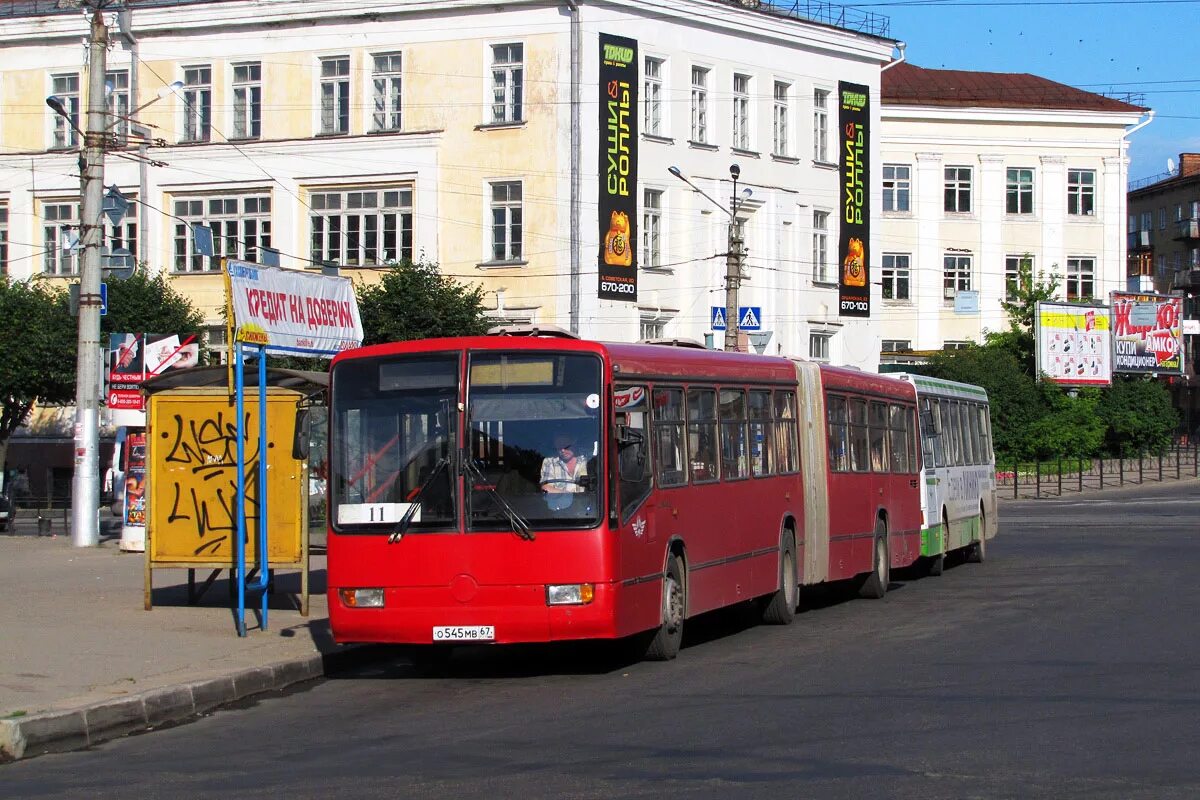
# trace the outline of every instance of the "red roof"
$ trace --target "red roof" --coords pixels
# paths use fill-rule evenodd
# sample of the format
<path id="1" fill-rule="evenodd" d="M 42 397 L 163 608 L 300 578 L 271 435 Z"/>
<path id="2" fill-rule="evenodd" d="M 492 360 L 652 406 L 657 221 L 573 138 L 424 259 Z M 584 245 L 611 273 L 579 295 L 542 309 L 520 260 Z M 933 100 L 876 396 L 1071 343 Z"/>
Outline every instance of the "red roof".
<path id="1" fill-rule="evenodd" d="M 1140 113 L 1148 109 L 1029 74 L 927 69 L 907 62 L 903 62 L 882 72 L 881 90 L 884 105 L 915 105 L 953 107 L 1012 108 L 1126 112 Z"/>

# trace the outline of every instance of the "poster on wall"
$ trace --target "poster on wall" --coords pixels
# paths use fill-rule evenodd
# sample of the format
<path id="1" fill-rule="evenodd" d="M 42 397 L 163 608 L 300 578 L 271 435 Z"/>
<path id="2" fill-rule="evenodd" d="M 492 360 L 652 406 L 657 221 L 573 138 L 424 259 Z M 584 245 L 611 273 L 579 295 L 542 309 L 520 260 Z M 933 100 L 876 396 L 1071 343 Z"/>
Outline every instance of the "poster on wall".
<path id="1" fill-rule="evenodd" d="M 143 431 L 129 431 L 124 442 L 126 467 L 125 484 L 121 489 L 124 494 L 124 526 L 145 527 L 146 501 L 145 495 L 146 485 L 146 435 Z"/>
<path id="2" fill-rule="evenodd" d="M 1183 374 L 1183 361 L 1182 298 L 1168 295 L 1112 292 L 1110 296 L 1110 309 L 1113 332 L 1113 370 L 1119 373 L 1152 374 Z"/>
<path id="3" fill-rule="evenodd" d="M 637 210 L 638 84 L 637 41 L 602 33 L 599 37 L 599 174 L 598 213 L 600 244 L 598 262 L 598 298 L 632 302 L 637 300 L 636 214 Z"/>
<path id="4" fill-rule="evenodd" d="M 1039 302 L 1035 309 L 1035 344 L 1039 379 L 1067 386 L 1109 386 L 1112 381 L 1112 370 L 1110 358 L 1110 327 L 1107 309 L 1102 305 L 1084 305 L 1073 303 Z"/>
<path id="5" fill-rule="evenodd" d="M 870 239 L 870 182 L 869 169 L 870 119 L 869 86 L 838 82 L 839 132 L 837 139 L 839 147 L 841 211 L 839 250 L 839 316 L 870 317 L 869 243 Z"/>
<path id="6" fill-rule="evenodd" d="M 199 359 L 199 343 L 195 335 L 135 333 L 110 333 L 109 337 L 108 368 L 105 402 L 109 409 L 144 411 L 144 399 L 141 393 L 142 381 L 170 370 L 197 366 Z"/>

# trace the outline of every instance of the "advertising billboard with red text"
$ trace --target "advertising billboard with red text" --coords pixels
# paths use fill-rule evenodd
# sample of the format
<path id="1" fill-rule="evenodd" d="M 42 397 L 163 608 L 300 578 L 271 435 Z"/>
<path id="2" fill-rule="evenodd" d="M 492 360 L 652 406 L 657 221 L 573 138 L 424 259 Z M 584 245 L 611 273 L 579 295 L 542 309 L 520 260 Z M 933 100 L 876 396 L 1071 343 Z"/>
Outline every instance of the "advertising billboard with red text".
<path id="1" fill-rule="evenodd" d="M 1110 309 L 1113 331 L 1113 372 L 1141 374 L 1183 374 L 1182 298 L 1167 295 L 1114 292 L 1110 294 Z"/>

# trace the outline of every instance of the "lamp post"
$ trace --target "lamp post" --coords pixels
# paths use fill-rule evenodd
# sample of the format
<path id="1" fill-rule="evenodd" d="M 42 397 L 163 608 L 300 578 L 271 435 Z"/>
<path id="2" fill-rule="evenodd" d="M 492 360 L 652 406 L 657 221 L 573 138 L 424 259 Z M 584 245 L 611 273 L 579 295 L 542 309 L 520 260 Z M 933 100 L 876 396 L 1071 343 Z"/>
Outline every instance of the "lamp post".
<path id="1" fill-rule="evenodd" d="M 733 189 L 728 209 L 693 183 L 677 166 L 668 166 L 668 172 L 688 185 L 730 216 L 727 234 L 726 269 L 725 286 L 726 296 L 725 309 L 726 325 L 724 350 L 732 352 L 738 350 L 739 332 L 738 294 L 742 275 L 742 265 L 744 257 L 743 243 L 737 213 L 741 205 L 737 189 L 737 183 L 740 176 L 740 167 L 734 163 L 729 169 L 733 184 Z M 747 198 L 753 193 L 748 187 L 742 190 Z"/>

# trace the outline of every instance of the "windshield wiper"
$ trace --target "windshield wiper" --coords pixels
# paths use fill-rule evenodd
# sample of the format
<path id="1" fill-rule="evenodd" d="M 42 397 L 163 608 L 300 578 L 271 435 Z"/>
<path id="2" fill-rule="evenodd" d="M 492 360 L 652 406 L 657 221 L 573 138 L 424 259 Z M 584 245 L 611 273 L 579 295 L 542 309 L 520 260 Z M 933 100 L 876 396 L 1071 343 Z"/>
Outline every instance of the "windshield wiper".
<path id="1" fill-rule="evenodd" d="M 437 461 L 424 482 L 410 502 L 409 506 L 388 538 L 388 544 L 398 543 L 407 531 L 420 507 L 420 501 L 441 471 L 449 465 L 449 457 L 443 457 Z"/>
<path id="2" fill-rule="evenodd" d="M 533 541 L 536 537 L 529 524 L 496 490 L 492 485 L 488 484 L 486 478 L 473 460 L 468 457 L 464 461 L 465 469 L 473 480 L 476 486 L 480 486 L 490 493 L 505 514 L 514 533 L 523 539 Z"/>

